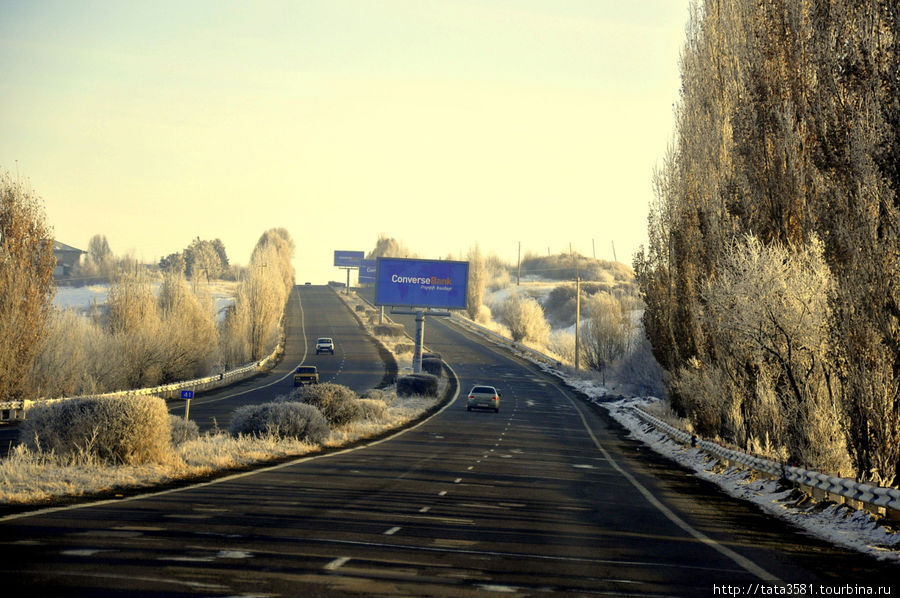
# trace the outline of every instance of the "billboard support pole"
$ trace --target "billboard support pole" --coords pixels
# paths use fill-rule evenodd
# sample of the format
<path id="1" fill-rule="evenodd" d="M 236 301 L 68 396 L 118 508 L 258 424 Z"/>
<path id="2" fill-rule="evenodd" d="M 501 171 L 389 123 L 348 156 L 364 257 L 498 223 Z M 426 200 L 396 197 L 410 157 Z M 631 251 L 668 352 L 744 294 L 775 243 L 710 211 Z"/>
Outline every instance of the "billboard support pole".
<path id="1" fill-rule="evenodd" d="M 413 357 L 413 373 L 421 373 L 422 367 L 422 358 L 424 339 L 424 334 L 425 314 L 423 310 L 417 310 L 415 316 L 416 327 L 415 336 L 415 345 Z"/>

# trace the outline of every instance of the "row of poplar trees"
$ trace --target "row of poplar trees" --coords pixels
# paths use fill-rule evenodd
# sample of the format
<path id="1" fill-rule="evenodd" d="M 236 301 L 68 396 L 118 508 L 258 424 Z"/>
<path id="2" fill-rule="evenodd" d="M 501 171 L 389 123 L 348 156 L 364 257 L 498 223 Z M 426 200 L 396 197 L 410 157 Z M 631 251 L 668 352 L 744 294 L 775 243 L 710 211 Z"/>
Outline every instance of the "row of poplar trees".
<path id="1" fill-rule="evenodd" d="M 681 60 L 682 86 L 673 145 L 655 175 L 656 198 L 650 210 L 648 245 L 635 257 L 635 268 L 646 304 L 644 324 L 657 358 L 669 374 L 670 402 L 698 431 L 805 466 L 886 485 L 898 480 L 900 451 L 900 4 L 895 0 L 709 0 L 693 5 Z"/>

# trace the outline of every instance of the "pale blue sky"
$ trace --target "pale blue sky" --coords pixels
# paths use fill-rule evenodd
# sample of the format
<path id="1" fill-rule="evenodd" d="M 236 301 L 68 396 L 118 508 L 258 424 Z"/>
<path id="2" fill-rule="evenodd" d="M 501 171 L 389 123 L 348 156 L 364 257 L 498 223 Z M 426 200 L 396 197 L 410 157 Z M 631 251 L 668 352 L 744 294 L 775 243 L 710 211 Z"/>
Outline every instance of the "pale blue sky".
<path id="1" fill-rule="evenodd" d="M 518 243 L 534 252 L 575 250 L 609 259 L 614 241 L 619 260 L 630 264 L 632 252 L 645 241 L 647 206 L 652 197 L 651 173 L 670 142 L 679 85 L 678 62 L 690 0 L 428 0 L 253 2 L 0 2 L 0 167 L 28 179 L 44 203 L 58 240 L 82 248 L 94 233 L 105 233 L 114 251 L 153 261 L 186 246 L 193 237 L 222 238 L 233 262 L 246 263 L 256 239 L 265 229 L 283 225 L 297 241 L 297 278 L 302 281 L 343 280 L 343 273 L 331 267 L 333 249 L 370 251 L 380 232 L 396 237 L 424 257 L 458 256 L 477 241 L 485 251 L 514 262 Z"/>

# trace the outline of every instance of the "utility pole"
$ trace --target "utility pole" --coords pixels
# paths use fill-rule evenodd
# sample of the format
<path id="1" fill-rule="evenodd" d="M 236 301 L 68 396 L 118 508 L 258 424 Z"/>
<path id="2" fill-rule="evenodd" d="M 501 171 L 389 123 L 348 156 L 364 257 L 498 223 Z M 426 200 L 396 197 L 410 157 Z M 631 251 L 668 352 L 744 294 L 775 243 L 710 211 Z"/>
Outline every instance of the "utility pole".
<path id="1" fill-rule="evenodd" d="M 614 243 L 614 241 L 611 241 L 612 246 L 612 250 L 614 258 L 614 261 L 618 262 L 616 255 Z"/>
<path id="2" fill-rule="evenodd" d="M 579 371 L 580 363 L 580 285 L 581 281 L 577 258 L 576 260 L 573 252 L 572 254 L 574 262 L 575 260 L 576 290 L 576 303 L 575 326 L 575 348 L 574 367 L 575 371 Z M 570 244 L 570 254 L 572 251 L 570 242 Z"/>
<path id="3" fill-rule="evenodd" d="M 576 307 L 575 330 L 575 347 L 574 368 L 577 372 L 579 370 L 580 354 L 580 285 L 581 281 L 580 276 L 576 276 Z"/>
<path id="4" fill-rule="evenodd" d="M 521 240 L 518 244 L 518 248 L 517 271 L 517 286 L 520 286 L 521 268 Z"/>

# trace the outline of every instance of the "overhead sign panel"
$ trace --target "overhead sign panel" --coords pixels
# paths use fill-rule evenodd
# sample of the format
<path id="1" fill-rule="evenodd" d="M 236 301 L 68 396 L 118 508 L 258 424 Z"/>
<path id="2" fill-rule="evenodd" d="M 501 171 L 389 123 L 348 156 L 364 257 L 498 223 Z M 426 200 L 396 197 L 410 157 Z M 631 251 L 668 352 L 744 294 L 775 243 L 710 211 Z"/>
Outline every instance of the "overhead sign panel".
<path id="1" fill-rule="evenodd" d="M 378 258 L 376 272 L 376 305 L 450 309 L 465 309 L 467 305 L 467 285 L 469 262 L 396 258 Z"/>
<path id="2" fill-rule="evenodd" d="M 358 275 L 358 282 L 361 284 L 374 284 L 376 281 L 377 260 L 370 260 L 362 259 Z"/>
<path id="3" fill-rule="evenodd" d="M 359 268 L 364 256 L 364 252 L 360 251 L 344 251 L 334 250 L 334 267 Z"/>

